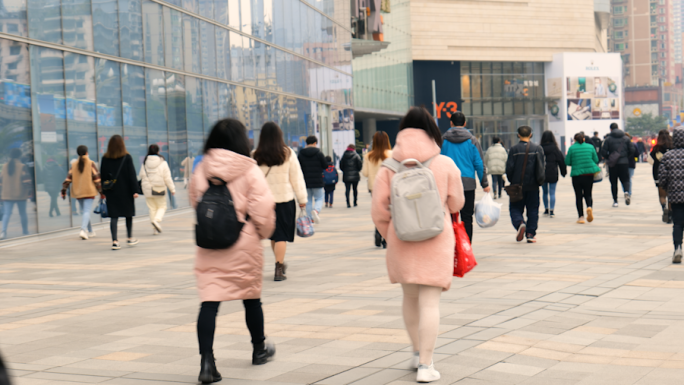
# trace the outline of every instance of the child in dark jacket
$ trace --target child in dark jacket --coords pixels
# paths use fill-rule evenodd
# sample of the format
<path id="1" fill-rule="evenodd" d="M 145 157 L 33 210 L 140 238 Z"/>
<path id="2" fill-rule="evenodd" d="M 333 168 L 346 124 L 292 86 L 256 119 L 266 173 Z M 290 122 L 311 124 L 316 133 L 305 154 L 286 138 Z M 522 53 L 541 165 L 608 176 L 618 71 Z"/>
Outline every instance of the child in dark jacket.
<path id="1" fill-rule="evenodd" d="M 324 170 L 323 176 L 325 185 L 324 184 L 325 198 L 325 208 L 332 208 L 335 186 L 339 180 L 339 175 L 337 170 L 332 161 L 332 159 L 330 156 L 326 156 L 326 160 L 329 166 Z"/>

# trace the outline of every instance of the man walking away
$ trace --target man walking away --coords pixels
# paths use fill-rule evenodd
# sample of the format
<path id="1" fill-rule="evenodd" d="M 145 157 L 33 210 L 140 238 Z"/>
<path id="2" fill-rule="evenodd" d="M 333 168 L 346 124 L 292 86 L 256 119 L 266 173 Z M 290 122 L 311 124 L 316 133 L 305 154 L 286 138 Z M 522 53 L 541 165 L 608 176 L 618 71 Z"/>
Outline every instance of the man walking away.
<path id="1" fill-rule="evenodd" d="M 601 160 L 600 155 L 601 148 L 602 146 L 602 140 L 601 140 L 597 131 L 595 131 L 594 134 L 595 135 L 591 138 L 590 143 L 594 146 L 597 153 L 598 155 L 599 153 L 599 160 Z"/>
<path id="2" fill-rule="evenodd" d="M 522 126 L 517 129 L 520 142 L 510 149 L 506 166 L 506 174 L 511 185 L 522 184 L 523 200 L 509 203 L 509 210 L 513 226 L 518 231 L 516 241 L 520 242 L 527 236 L 527 243 L 536 243 L 536 233 L 538 221 L 538 214 L 540 202 L 539 197 L 539 187 L 545 182 L 545 155 L 542 147 L 531 142 L 532 130 L 529 126 Z M 527 209 L 527 220 L 526 223 L 522 214 Z"/>
<path id="3" fill-rule="evenodd" d="M 328 164 L 323 153 L 317 147 L 318 142 L 316 136 L 309 136 L 306 140 L 306 147 L 299 152 L 298 159 L 305 181 L 308 199 L 306 208 L 307 214 L 317 224 L 321 223 L 319 214 L 322 208 L 324 199 L 324 186 L 323 171 L 327 168 Z"/>
<path id="4" fill-rule="evenodd" d="M 484 192 L 489 192 L 490 188 L 488 182 L 487 173 L 483 162 L 484 156 L 478 140 L 465 128 L 466 122 L 466 117 L 462 112 L 458 111 L 450 116 L 450 124 L 451 128 L 444 134 L 441 154 L 450 157 L 454 162 L 461 172 L 462 182 L 464 187 L 465 203 L 460 212 L 461 219 L 471 242 L 473 237 L 473 219 L 475 199 L 476 181 L 475 176 L 476 172 Z"/>
<path id="5" fill-rule="evenodd" d="M 618 194 L 618 186 L 617 182 L 619 178 L 622 185 L 624 193 L 626 206 L 631 204 L 631 197 L 629 193 L 630 187 L 629 164 L 629 158 L 634 156 L 635 149 L 630 140 L 623 131 L 619 129 L 615 122 L 610 125 L 611 132 L 604 141 L 601 152 L 601 158 L 605 159 L 606 163 L 609 168 L 609 177 L 611 185 L 611 189 L 614 202 L 612 207 L 618 207 L 617 192 Z"/>
<path id="6" fill-rule="evenodd" d="M 683 254 L 682 249 L 682 244 L 684 229 L 684 127 L 679 126 L 673 130 L 673 148 L 662 155 L 658 172 L 658 186 L 667 192 L 667 197 L 668 201 L 671 205 L 673 223 L 673 241 L 675 249 L 673 257 L 673 263 L 681 263 Z"/>

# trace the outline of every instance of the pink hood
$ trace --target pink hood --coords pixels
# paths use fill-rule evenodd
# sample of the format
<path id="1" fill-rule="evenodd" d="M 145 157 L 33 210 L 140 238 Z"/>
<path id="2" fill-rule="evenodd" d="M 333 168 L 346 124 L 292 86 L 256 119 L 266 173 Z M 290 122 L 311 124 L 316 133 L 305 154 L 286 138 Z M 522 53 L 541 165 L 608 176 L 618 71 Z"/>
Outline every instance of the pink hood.
<path id="1" fill-rule="evenodd" d="M 228 183 L 243 175 L 257 164 L 253 159 L 225 149 L 211 149 L 203 158 L 202 162 L 205 174 L 208 178 L 213 177 L 217 177 Z"/>
<path id="2" fill-rule="evenodd" d="M 422 162 L 427 161 L 427 160 L 440 154 L 441 150 L 439 146 L 429 137 L 426 131 L 419 129 L 407 128 L 399 132 L 396 139 L 396 144 L 392 152 L 392 158 L 400 162 L 406 159 L 412 158 Z"/>

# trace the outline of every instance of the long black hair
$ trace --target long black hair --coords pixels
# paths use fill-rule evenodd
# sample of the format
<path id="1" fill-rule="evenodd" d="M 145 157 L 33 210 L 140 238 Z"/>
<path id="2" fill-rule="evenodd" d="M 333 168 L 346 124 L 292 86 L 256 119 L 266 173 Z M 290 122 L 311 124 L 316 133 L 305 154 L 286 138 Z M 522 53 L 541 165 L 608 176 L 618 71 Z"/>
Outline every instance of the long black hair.
<path id="1" fill-rule="evenodd" d="M 558 148 L 558 144 L 556 140 L 555 136 L 552 131 L 547 130 L 543 132 L 541 139 L 541 145 L 552 144 L 557 148 Z"/>
<path id="2" fill-rule="evenodd" d="M 85 159 L 82 157 L 84 156 L 88 153 L 88 149 L 87 146 L 83 145 L 79 145 L 77 148 L 77 155 L 79 156 L 78 167 L 80 173 L 83 173 L 85 165 Z"/>
<path id="3" fill-rule="evenodd" d="M 8 170 L 8 175 L 10 176 L 14 175 L 16 162 L 18 162 L 21 157 L 22 153 L 20 149 L 19 148 L 15 148 L 10 151 L 10 160 L 7 164 Z"/>
<path id="4" fill-rule="evenodd" d="M 160 149 L 158 145 L 157 144 L 153 144 L 149 146 L 147 155 L 145 157 L 143 161 L 143 164 L 145 164 L 148 157 L 151 156 L 158 156 L 162 159 L 164 159 L 164 157 L 160 154 L 159 153 Z"/>
<path id="5" fill-rule="evenodd" d="M 254 158 L 259 166 L 264 165 L 270 167 L 282 165 L 287 159 L 290 152 L 284 141 L 282 131 L 278 125 L 274 122 L 268 122 L 263 125 L 260 136 L 257 148 L 254 154 Z"/>
<path id="6" fill-rule="evenodd" d="M 429 137 L 433 139 L 436 144 L 441 147 L 442 143 L 442 134 L 430 113 L 423 107 L 412 107 L 402 119 L 399 126 L 399 131 L 408 128 L 420 129 L 425 130 Z"/>
<path id="7" fill-rule="evenodd" d="M 668 150 L 673 148 L 673 144 L 672 137 L 668 130 L 663 129 L 659 131 L 656 144 L 654 147 L 656 147 L 657 151 L 664 152 L 664 150 Z"/>
<path id="8" fill-rule="evenodd" d="M 203 154 L 207 154 L 212 149 L 225 149 L 247 157 L 250 156 L 251 147 L 247 135 L 246 127 L 238 120 L 230 118 L 226 118 L 219 121 L 214 125 L 206 141 Z"/>

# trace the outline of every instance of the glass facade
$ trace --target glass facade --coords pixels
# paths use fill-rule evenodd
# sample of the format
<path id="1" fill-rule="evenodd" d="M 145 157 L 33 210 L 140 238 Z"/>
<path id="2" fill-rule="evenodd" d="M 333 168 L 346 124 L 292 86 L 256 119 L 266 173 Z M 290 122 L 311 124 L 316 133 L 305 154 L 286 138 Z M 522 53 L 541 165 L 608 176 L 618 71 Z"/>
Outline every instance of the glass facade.
<path id="1" fill-rule="evenodd" d="M 111 135 L 122 134 L 138 171 L 149 144 L 158 143 L 168 163 L 180 194 L 170 197 L 170 208 L 186 207 L 190 204 L 183 191 L 193 158 L 201 152 L 206 136 L 216 120 L 226 117 L 238 118 L 247 126 L 254 145 L 262 124 L 270 120 L 280 123 L 290 146 L 299 147 L 306 135 L 319 134 L 325 151 L 332 145 L 327 132 L 333 128 L 331 115 L 352 116 L 352 82 L 348 1 L 333 0 L 29 0 L 0 8 L 0 69 L 0 200 L 1 238 L 10 238 L 79 226 L 80 214 L 77 203 L 58 195 L 79 144 L 88 146 L 90 159 L 100 161 Z M 137 215 L 148 213 L 143 199 L 136 200 Z M 30 45 L 17 40 L 30 37 Z"/>

